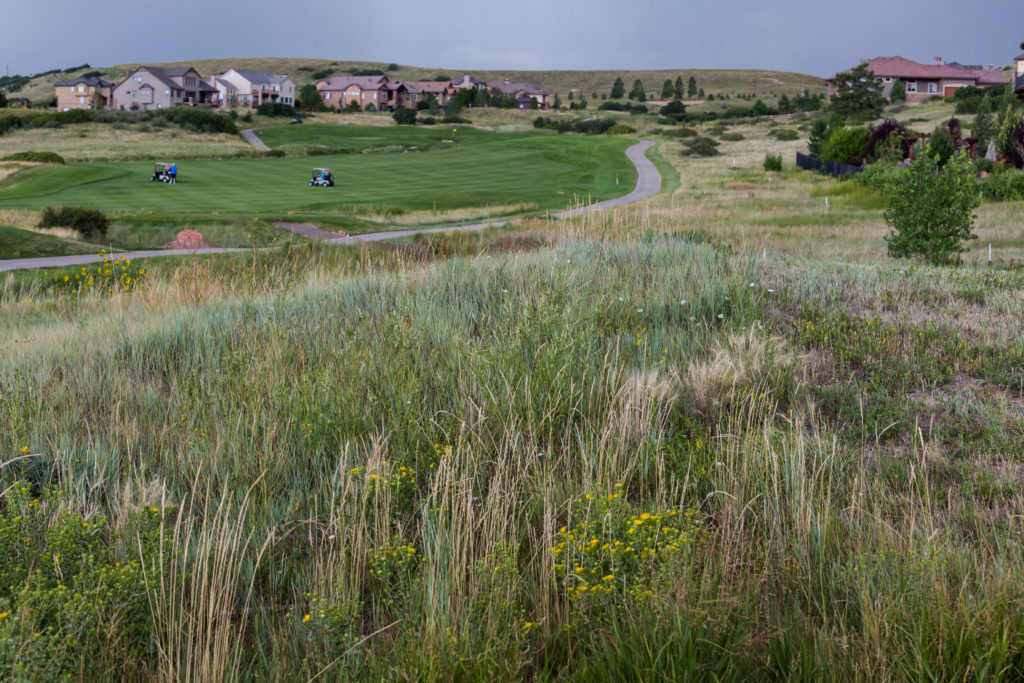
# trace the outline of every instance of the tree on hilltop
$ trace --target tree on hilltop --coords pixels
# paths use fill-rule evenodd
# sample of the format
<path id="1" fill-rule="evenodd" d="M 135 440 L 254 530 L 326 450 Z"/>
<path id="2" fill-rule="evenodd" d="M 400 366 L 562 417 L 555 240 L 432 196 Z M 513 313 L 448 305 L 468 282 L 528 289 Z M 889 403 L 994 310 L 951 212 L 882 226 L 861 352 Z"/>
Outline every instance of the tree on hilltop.
<path id="1" fill-rule="evenodd" d="M 670 100 L 673 96 L 674 91 L 672 81 L 669 79 L 665 79 L 660 95 L 661 99 L 666 100 Z"/>
<path id="2" fill-rule="evenodd" d="M 629 99 L 638 101 L 639 102 L 646 102 L 646 94 L 641 80 L 636 78 L 629 95 Z"/>
<path id="3" fill-rule="evenodd" d="M 625 86 L 623 81 L 621 77 L 617 77 L 612 87 L 610 95 L 611 99 L 620 99 L 624 97 L 625 93 Z"/>
<path id="4" fill-rule="evenodd" d="M 678 100 L 682 100 L 684 97 L 684 89 L 683 82 L 681 76 L 677 76 L 674 85 L 673 99 Z"/>
<path id="5" fill-rule="evenodd" d="M 698 90 L 696 82 L 695 77 L 691 75 L 688 82 L 687 91 L 687 96 L 692 99 L 697 96 Z"/>

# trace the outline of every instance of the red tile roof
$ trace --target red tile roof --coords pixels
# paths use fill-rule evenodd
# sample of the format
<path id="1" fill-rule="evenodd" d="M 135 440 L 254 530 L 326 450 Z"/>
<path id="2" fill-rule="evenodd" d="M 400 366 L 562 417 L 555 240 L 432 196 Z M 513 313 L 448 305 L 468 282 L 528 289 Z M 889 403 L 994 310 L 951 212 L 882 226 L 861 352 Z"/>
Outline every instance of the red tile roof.
<path id="1" fill-rule="evenodd" d="M 913 80 L 920 79 L 929 80 L 950 79 L 973 80 L 980 85 L 1004 84 L 1008 82 L 1007 76 L 998 70 L 980 70 L 968 69 L 942 64 L 921 64 L 899 56 L 893 57 L 878 57 L 868 61 L 867 68 L 877 77 L 888 77 Z"/>

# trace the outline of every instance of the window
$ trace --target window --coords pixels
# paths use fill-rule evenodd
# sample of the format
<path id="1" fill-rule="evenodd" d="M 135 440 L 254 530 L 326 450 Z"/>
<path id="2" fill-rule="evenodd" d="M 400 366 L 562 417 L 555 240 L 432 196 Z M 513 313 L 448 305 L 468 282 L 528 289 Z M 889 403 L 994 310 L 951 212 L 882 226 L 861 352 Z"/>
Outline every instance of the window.
<path id="1" fill-rule="evenodd" d="M 906 85 L 906 90 L 908 93 L 917 92 L 917 85 L 916 81 L 908 81 Z"/>
<path id="2" fill-rule="evenodd" d="M 328 92 L 324 94 L 324 99 L 329 100 L 331 99 L 331 94 L 332 93 Z"/>
<path id="3" fill-rule="evenodd" d="M 171 93 L 170 89 L 166 89 L 165 92 L 165 96 L 170 96 L 171 94 Z"/>
<path id="4" fill-rule="evenodd" d="M 84 92 L 85 89 L 83 85 L 79 85 L 78 88 L 78 92 L 80 93 Z"/>
<path id="5" fill-rule="evenodd" d="M 884 77 L 884 82 L 888 83 L 892 81 L 892 78 L 890 77 Z"/>
<path id="6" fill-rule="evenodd" d="M 929 83 L 928 86 L 928 92 L 931 93 L 936 93 L 937 91 L 937 84 L 935 83 Z"/>
<path id="7" fill-rule="evenodd" d="M 83 96 L 79 96 L 79 104 L 84 104 L 85 102 L 85 97 Z"/>

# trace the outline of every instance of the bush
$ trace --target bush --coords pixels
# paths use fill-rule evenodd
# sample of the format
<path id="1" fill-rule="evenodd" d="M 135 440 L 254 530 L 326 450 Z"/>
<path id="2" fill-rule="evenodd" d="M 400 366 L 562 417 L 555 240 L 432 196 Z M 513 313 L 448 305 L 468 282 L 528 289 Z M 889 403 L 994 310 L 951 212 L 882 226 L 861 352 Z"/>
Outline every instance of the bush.
<path id="1" fill-rule="evenodd" d="M 393 112 L 392 116 L 395 122 L 400 125 L 415 125 L 417 116 L 416 110 L 402 107 Z"/>
<path id="2" fill-rule="evenodd" d="M 825 161 L 832 161 L 854 165 L 861 165 L 864 159 L 865 149 L 870 138 L 870 132 L 866 127 L 848 128 L 842 127 L 833 131 L 826 142 L 821 146 L 820 160 Z"/>
<path id="3" fill-rule="evenodd" d="M 103 213 L 97 210 L 83 207 L 47 207 L 42 213 L 39 227 L 68 227 L 78 232 L 86 238 L 104 238 L 109 226 L 109 220 Z"/>
<path id="4" fill-rule="evenodd" d="M 256 110 L 258 114 L 265 116 L 273 117 L 284 116 L 291 117 L 295 116 L 297 112 L 294 106 L 278 102 L 266 102 L 259 105 Z"/>
<path id="5" fill-rule="evenodd" d="M 231 134 L 238 134 L 238 129 L 233 120 L 225 114 L 206 109 L 187 107 L 176 107 L 161 110 L 161 116 L 166 119 L 179 125 L 184 129 L 199 132 L 217 132 Z M 243 120 L 251 121 L 251 114 L 247 112 L 248 120 L 243 116 Z"/>
<path id="6" fill-rule="evenodd" d="M 685 118 L 686 108 L 682 101 L 675 100 L 670 102 L 661 108 L 659 113 L 663 116 L 670 119 L 678 121 Z"/>
<path id="7" fill-rule="evenodd" d="M 906 127 L 895 119 L 889 118 L 877 126 L 869 126 L 870 136 L 864 151 L 865 158 L 871 160 L 886 159 L 896 161 L 900 161 L 909 155 L 910 143 L 905 139 L 908 134 Z"/>
<path id="8" fill-rule="evenodd" d="M 720 154 L 717 148 L 720 144 L 711 138 L 707 137 L 696 137 L 684 143 L 685 150 L 688 154 L 706 157 L 716 156 Z"/>
<path id="9" fill-rule="evenodd" d="M 876 162 L 865 167 L 855 178 L 855 182 L 868 188 L 879 195 L 890 196 L 896 194 L 899 190 L 905 171 L 894 163 L 884 162 Z"/>
<path id="10" fill-rule="evenodd" d="M 636 129 L 630 126 L 623 124 L 615 124 L 609 128 L 606 132 L 611 135 L 619 135 L 632 134 L 636 132 Z"/>
<path id="11" fill-rule="evenodd" d="M 420 123 L 423 125 L 434 125 L 437 123 L 437 119 L 432 116 L 421 118 Z"/>
<path id="12" fill-rule="evenodd" d="M 940 125 L 933 130 L 928 142 L 928 147 L 932 154 L 936 156 L 940 167 L 945 165 L 954 154 L 954 147 L 952 138 L 948 129 L 944 126 Z"/>
<path id="13" fill-rule="evenodd" d="M 896 257 L 920 257 L 923 262 L 934 264 L 948 263 L 956 254 L 966 250 L 964 241 L 977 238 L 972 232 L 975 208 L 980 204 L 979 190 L 969 158 L 964 154 L 959 154 L 948 163 L 941 165 L 938 156 L 929 143 L 903 176 L 885 214 L 885 221 L 893 229 L 887 237 L 889 255 Z"/>
<path id="14" fill-rule="evenodd" d="M 782 171 L 782 159 L 781 154 L 766 154 L 763 164 L 765 171 Z"/>
<path id="15" fill-rule="evenodd" d="M 734 142 L 741 141 L 745 139 L 743 135 L 739 133 L 724 133 L 719 135 L 719 138 L 723 141 Z"/>
<path id="16" fill-rule="evenodd" d="M 6 161 L 22 161 L 43 163 L 64 164 L 66 160 L 58 154 L 53 152 L 37 151 L 27 151 L 10 154 L 2 158 Z"/>
<path id="17" fill-rule="evenodd" d="M 695 137 L 698 135 L 697 131 L 691 128 L 684 127 L 680 128 L 675 128 L 662 131 L 661 134 L 667 137 L 686 138 Z"/>
<path id="18" fill-rule="evenodd" d="M 462 123 L 467 124 L 471 123 L 471 120 L 461 117 L 454 113 L 452 114 L 446 114 L 441 120 L 442 123 Z"/>
<path id="19" fill-rule="evenodd" d="M 799 139 L 799 133 L 795 130 L 784 128 L 777 128 L 769 131 L 768 135 L 780 141 L 793 141 Z"/>
<path id="20" fill-rule="evenodd" d="M 1001 172 L 992 173 L 980 181 L 980 190 L 983 198 L 1000 201 L 1011 200 L 1024 200 L 1024 173 L 1012 169 Z"/>

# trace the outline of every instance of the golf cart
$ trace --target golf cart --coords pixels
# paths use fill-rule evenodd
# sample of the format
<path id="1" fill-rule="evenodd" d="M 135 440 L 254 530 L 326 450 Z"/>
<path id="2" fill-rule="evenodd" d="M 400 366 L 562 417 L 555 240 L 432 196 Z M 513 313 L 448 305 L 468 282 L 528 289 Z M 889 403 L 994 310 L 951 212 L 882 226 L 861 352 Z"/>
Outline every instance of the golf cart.
<path id="1" fill-rule="evenodd" d="M 303 120 L 300 115 L 296 114 L 290 122 L 290 124 L 303 124 Z"/>
<path id="2" fill-rule="evenodd" d="M 155 163 L 155 169 L 151 177 L 151 181 L 160 181 L 166 183 L 170 183 L 175 181 L 176 167 L 174 176 L 170 171 L 171 167 L 175 164 L 161 162 Z"/>
<path id="3" fill-rule="evenodd" d="M 314 168 L 311 180 L 309 182 L 309 186 L 313 186 L 330 187 L 334 186 L 334 181 L 333 174 L 330 168 Z"/>

